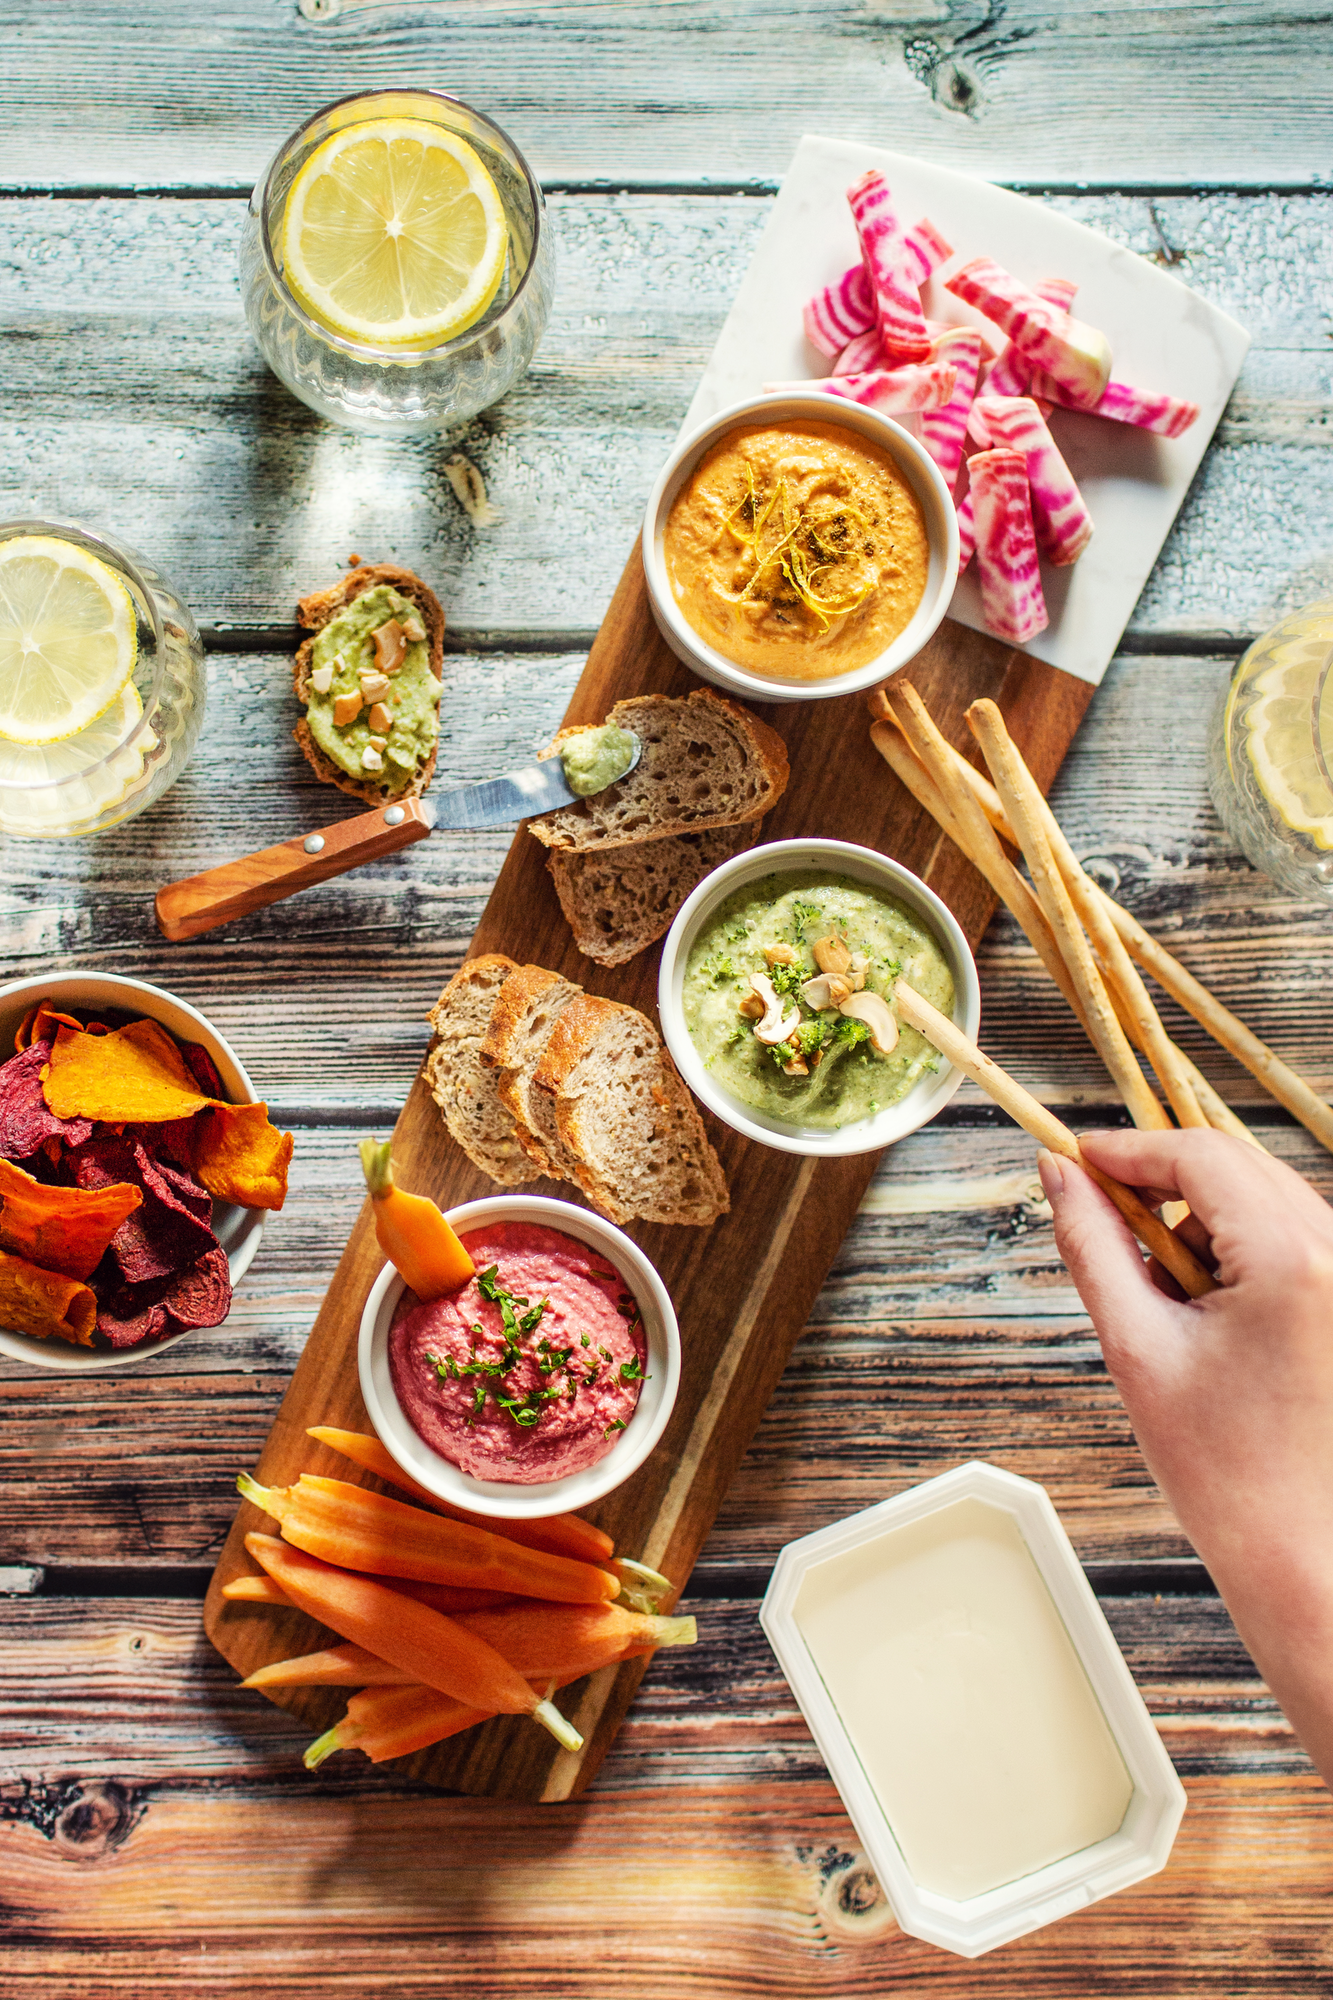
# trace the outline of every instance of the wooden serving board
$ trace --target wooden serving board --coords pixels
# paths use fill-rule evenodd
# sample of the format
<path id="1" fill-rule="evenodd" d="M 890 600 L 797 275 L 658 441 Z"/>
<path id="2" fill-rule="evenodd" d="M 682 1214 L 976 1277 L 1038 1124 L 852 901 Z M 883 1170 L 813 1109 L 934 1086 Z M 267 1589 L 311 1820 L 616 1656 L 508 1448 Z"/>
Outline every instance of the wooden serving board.
<path id="1" fill-rule="evenodd" d="M 817 1162 L 748 1142 L 708 1119 L 731 1188 L 732 1212 L 708 1229 L 637 1225 L 630 1228 L 669 1288 L 681 1324 L 682 1378 L 672 1421 L 649 1462 L 591 1512 L 625 1554 L 642 1559 L 682 1588 L 875 1169 L 878 1154 Z M 994 896 L 896 779 L 870 743 L 864 699 L 850 697 L 762 708 L 787 743 L 791 764 L 789 789 L 762 826 L 764 840 L 813 835 L 846 839 L 887 852 L 927 880 L 949 905 L 974 947 L 992 914 Z M 595 1674 L 564 1693 L 561 1704 L 586 1740 L 574 1756 L 526 1718 L 498 1719 L 402 1762 L 405 1777 L 468 1793 L 535 1802 L 567 1799 L 588 1785 L 627 1710 L 645 1667 L 641 1660 Z M 977 696 L 994 697 L 1043 788 L 1049 786 L 1091 697 L 1092 686 L 948 620 L 907 671 L 954 742 L 971 748 L 962 713 Z M 366 1203 L 355 1226 L 255 1472 L 262 1484 L 284 1487 L 304 1469 L 377 1484 L 305 1436 L 311 1424 L 370 1430 L 357 1378 L 357 1339 L 364 1300 L 383 1262 Z M 594 991 L 655 1014 L 658 949 L 618 969 L 599 968 L 576 951 L 545 866 L 546 849 L 520 830 L 492 893 L 471 948 L 557 969 Z M 566 716 L 568 723 L 600 722 L 614 701 L 645 690 L 684 695 L 698 684 L 656 633 L 636 547 L 598 635 Z M 328 1642 L 305 1615 L 229 1602 L 220 1593 L 227 1579 L 256 1570 L 244 1547 L 245 1532 L 272 1526 L 256 1507 L 242 1502 L 210 1586 L 203 1618 L 209 1638 L 241 1673 Z M 493 1190 L 451 1139 L 420 1075 L 396 1126 L 393 1153 L 403 1184 L 451 1207 Z M 299 1690 L 273 1696 L 320 1734 L 343 1711 L 346 1690 Z M 577 1202 L 568 1183 L 537 1182 L 534 1189 Z"/>

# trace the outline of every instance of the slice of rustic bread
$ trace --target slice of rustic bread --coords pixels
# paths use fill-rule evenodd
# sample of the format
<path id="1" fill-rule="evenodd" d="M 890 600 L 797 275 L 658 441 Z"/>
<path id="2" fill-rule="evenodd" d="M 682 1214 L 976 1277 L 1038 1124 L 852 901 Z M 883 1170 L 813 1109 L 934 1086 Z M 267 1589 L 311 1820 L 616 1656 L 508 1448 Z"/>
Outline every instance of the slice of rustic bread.
<path id="1" fill-rule="evenodd" d="M 705 1226 L 729 1209 L 729 1196 L 721 1165 L 708 1139 L 699 1114 L 650 1021 L 635 1008 L 585 994 L 565 1008 L 550 1035 L 533 1080 L 532 1101 L 551 1100 L 557 1132 L 574 1159 L 577 1182 L 594 1206 L 616 1223 L 635 1220 Z"/>
<path id="2" fill-rule="evenodd" d="M 491 1012 L 488 1031 L 479 1051 L 482 1064 L 496 1074 L 496 1095 L 515 1121 L 517 1140 L 539 1172 L 572 1181 L 576 1164 L 556 1132 L 553 1119 L 539 1124 L 542 1111 L 550 1106 L 549 1098 L 534 1110 L 530 1083 L 560 1014 L 583 991 L 577 984 L 541 967 L 527 964 L 514 970 L 500 987 Z"/>
<path id="3" fill-rule="evenodd" d="M 625 777 L 594 796 L 529 821 L 532 834 L 550 848 L 577 851 L 617 847 L 759 819 L 779 799 L 790 772 L 784 743 L 774 730 L 739 706 L 704 688 L 684 698 L 645 694 L 615 704 L 606 721 L 638 734 L 643 746 L 639 764 Z"/>
<path id="4" fill-rule="evenodd" d="M 666 933 L 686 897 L 715 866 L 750 847 L 758 835 L 760 821 L 590 852 L 552 851 L 547 864 L 578 950 L 598 963 L 611 966 L 625 963 Z"/>
<path id="5" fill-rule="evenodd" d="M 310 664 L 316 635 L 343 609 L 359 595 L 381 583 L 389 584 L 417 607 L 427 634 L 430 668 L 437 681 L 441 681 L 445 619 L 442 607 L 434 593 L 410 571 L 394 564 L 364 564 L 351 570 L 331 588 L 310 594 L 297 604 L 298 622 L 313 634 L 296 652 L 293 670 L 294 691 L 304 706 L 308 701 Z M 438 744 L 405 784 L 387 770 L 379 783 L 369 776 L 358 780 L 341 769 L 318 747 L 304 716 L 292 732 L 307 760 L 321 781 L 333 785 L 373 807 L 394 798 L 419 797 L 426 791 L 435 767 Z"/>
<path id="6" fill-rule="evenodd" d="M 501 954 L 489 954 L 466 962 L 445 988 L 428 1019 L 439 1040 L 426 1061 L 425 1079 L 453 1137 L 480 1170 L 502 1185 L 513 1186 L 537 1178 L 540 1171 L 517 1140 L 514 1115 L 498 1100 L 497 1071 L 481 1061 L 481 1050 L 498 996 L 508 978 L 517 970 L 514 961 Z"/>

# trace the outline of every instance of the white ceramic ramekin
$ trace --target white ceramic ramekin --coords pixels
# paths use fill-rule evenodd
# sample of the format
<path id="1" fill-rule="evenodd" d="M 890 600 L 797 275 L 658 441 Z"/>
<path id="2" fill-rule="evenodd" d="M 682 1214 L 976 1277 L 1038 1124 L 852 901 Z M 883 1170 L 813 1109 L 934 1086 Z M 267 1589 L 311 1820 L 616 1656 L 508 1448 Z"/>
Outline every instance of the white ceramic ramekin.
<path id="1" fill-rule="evenodd" d="M 978 1956 L 1158 1872 L 1165 1866 L 1186 1805 L 1185 1792 L 1049 1496 L 1040 1485 L 981 1462 L 970 1462 L 786 1546 L 779 1554 L 759 1617 L 900 1926 L 908 1933 L 969 1959 Z M 824 1563 L 870 1549 L 879 1539 L 966 1500 L 980 1501 L 1013 1517 L 1077 1654 L 1133 1785 L 1119 1831 L 1083 1849 L 976 1896 L 960 1900 L 926 1888 L 915 1878 L 892 1826 L 891 1803 L 876 1791 L 801 1631 L 797 1609 L 803 1583 Z M 967 1606 L 955 1612 L 956 1630 L 966 1632 Z M 1014 1768 L 1014 1786 L 1021 1792 L 1025 1771 Z"/>
<path id="2" fill-rule="evenodd" d="M 690 1089 L 718 1118 L 744 1136 L 774 1149 L 819 1157 L 837 1157 L 877 1150 L 920 1128 L 941 1110 L 962 1083 L 962 1073 L 942 1060 L 940 1070 L 922 1076 L 904 1098 L 871 1117 L 833 1130 L 795 1125 L 744 1104 L 727 1092 L 707 1069 L 686 1027 L 683 1008 L 684 979 L 691 948 L 721 902 L 737 890 L 768 875 L 805 871 L 850 877 L 899 900 L 917 915 L 936 937 L 949 963 L 955 985 L 954 1022 L 975 1041 L 980 1023 L 980 990 L 974 961 L 966 939 L 949 909 L 927 885 L 899 863 L 871 849 L 835 840 L 811 838 L 768 843 L 725 862 L 704 879 L 681 907 L 664 942 L 659 975 L 658 1005 L 662 1031 L 672 1057 Z"/>
<path id="3" fill-rule="evenodd" d="M 698 675 L 732 693 L 756 702 L 791 702 L 827 699 L 871 688 L 919 654 L 944 617 L 958 578 L 959 544 L 956 511 L 941 473 L 922 445 L 897 423 L 873 410 L 812 389 L 808 392 L 774 394 L 731 405 L 677 444 L 661 471 L 649 497 L 642 536 L 643 560 L 652 614 L 669 647 Z M 707 643 L 681 615 L 670 583 L 663 546 L 666 521 L 676 496 L 706 451 L 729 431 L 747 424 L 775 425 L 812 419 L 853 431 L 890 454 L 919 501 L 925 521 L 931 557 L 923 596 L 909 624 L 884 652 L 862 667 L 819 681 L 796 681 L 762 676 L 741 667 Z"/>
<path id="4" fill-rule="evenodd" d="M 393 1314 L 406 1287 L 395 1266 L 385 1265 L 368 1296 L 361 1321 L 358 1360 L 361 1394 L 376 1432 L 399 1466 L 436 1497 L 475 1513 L 501 1519 L 536 1519 L 586 1507 L 621 1485 L 648 1457 L 662 1436 L 674 1406 L 680 1380 L 680 1339 L 675 1313 L 665 1286 L 644 1253 L 621 1230 L 589 1210 L 548 1197 L 512 1193 L 481 1199 L 447 1211 L 447 1220 L 459 1235 L 495 1222 L 528 1222 L 563 1232 L 589 1245 L 614 1265 L 639 1304 L 647 1349 L 646 1375 L 633 1416 L 610 1450 L 587 1470 L 553 1481 L 530 1485 L 476 1479 L 433 1450 L 411 1425 L 395 1392 L 389 1365 L 389 1335 Z"/>
<path id="5" fill-rule="evenodd" d="M 43 998 L 74 1012 L 116 1010 L 131 1018 L 152 1018 L 181 1040 L 204 1045 L 215 1064 L 229 1100 L 238 1104 L 258 1101 L 251 1080 L 229 1044 L 197 1009 L 154 985 L 110 974 L 64 973 L 29 978 L 0 987 L 0 1062 L 14 1053 L 14 1036 L 25 1014 Z M 44 1341 L 0 1328 L 0 1353 L 41 1368 L 62 1372 L 93 1372 L 143 1363 L 207 1329 L 189 1329 L 127 1349 L 80 1348 L 58 1340 Z M 227 1255 L 232 1285 L 239 1283 L 259 1248 L 267 1212 L 214 1201 L 210 1225 Z"/>

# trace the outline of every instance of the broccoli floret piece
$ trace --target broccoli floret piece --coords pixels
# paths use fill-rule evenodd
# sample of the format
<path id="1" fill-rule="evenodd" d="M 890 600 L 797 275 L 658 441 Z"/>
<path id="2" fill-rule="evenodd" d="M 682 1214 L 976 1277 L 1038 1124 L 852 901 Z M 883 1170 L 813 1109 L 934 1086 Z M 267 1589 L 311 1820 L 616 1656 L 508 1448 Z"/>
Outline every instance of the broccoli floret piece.
<path id="1" fill-rule="evenodd" d="M 808 975 L 799 964 L 788 965 L 778 964 L 771 966 L 769 974 L 774 991 L 780 995 L 788 995 L 795 991 L 804 982 Z"/>
<path id="2" fill-rule="evenodd" d="M 853 1017 L 841 1016 L 836 1024 L 834 1032 L 838 1039 L 853 1046 L 866 1041 L 869 1037 L 869 1029 L 866 1023 Z"/>

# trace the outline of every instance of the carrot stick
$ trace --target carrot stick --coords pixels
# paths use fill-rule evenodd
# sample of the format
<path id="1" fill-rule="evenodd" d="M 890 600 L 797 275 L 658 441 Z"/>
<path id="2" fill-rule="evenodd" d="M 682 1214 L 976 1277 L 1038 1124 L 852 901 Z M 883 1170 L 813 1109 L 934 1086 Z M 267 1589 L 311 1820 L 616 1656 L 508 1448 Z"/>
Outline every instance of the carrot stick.
<path id="1" fill-rule="evenodd" d="M 321 1561 L 270 1536 L 250 1532 L 245 1547 L 302 1611 L 331 1627 L 342 1638 L 412 1672 L 417 1680 L 460 1702 L 491 1712 L 529 1714 L 542 1723 L 565 1749 L 581 1750 L 582 1738 L 548 1700 L 541 1700 L 525 1680 L 487 1643 L 448 1618 L 366 1576 L 355 1575 Z"/>
<path id="2" fill-rule="evenodd" d="M 417 1675 L 383 1660 L 360 1646 L 347 1644 L 271 1663 L 262 1667 L 239 1684 L 243 1687 L 265 1689 L 273 1687 L 320 1686 L 421 1685 Z"/>
<path id="3" fill-rule="evenodd" d="M 615 1543 L 604 1532 L 576 1515 L 564 1514 L 533 1521 L 497 1522 L 462 1509 L 435 1497 L 400 1468 L 377 1437 L 326 1426 L 310 1427 L 307 1434 L 387 1482 L 410 1494 L 418 1503 L 446 1517 L 467 1523 L 519 1544 L 576 1559 L 601 1564 L 613 1556 Z"/>
<path id="4" fill-rule="evenodd" d="M 393 1701 L 353 1715 L 356 1696 L 341 1720 L 307 1747 L 303 1761 L 313 1771 L 338 1749 L 360 1748 L 375 1763 L 406 1755 L 445 1739 L 489 1718 L 487 1711 L 474 1709 L 419 1684 L 408 1687 L 374 1689 L 374 1694 L 396 1697 Z"/>
<path id="5" fill-rule="evenodd" d="M 618 1605 L 541 1605 L 521 1603 L 504 1610 L 464 1614 L 457 1622 L 500 1652 L 519 1673 L 532 1680 L 581 1676 L 622 1658 L 627 1650 L 694 1644 L 698 1635 L 695 1618 L 659 1616 L 624 1610 Z"/>
<path id="6" fill-rule="evenodd" d="M 509 1593 L 452 1587 L 393 1578 L 391 1586 L 440 1612 L 451 1616 L 463 1612 L 498 1609 L 523 1601 Z M 229 1600 L 252 1602 L 278 1606 L 290 1606 L 291 1601 L 277 1583 L 267 1575 L 255 1576 L 243 1575 L 232 1579 L 223 1586 L 222 1595 Z"/>
<path id="7" fill-rule="evenodd" d="M 361 1141 L 359 1149 L 372 1207 L 378 1245 L 419 1299 L 427 1302 L 461 1289 L 475 1274 L 476 1266 L 436 1203 L 425 1196 L 409 1194 L 396 1185 L 391 1155 L 391 1141 L 380 1142 L 370 1138 Z"/>
<path id="8" fill-rule="evenodd" d="M 267 1490 L 242 1473 L 237 1482 L 240 1491 L 282 1524 L 284 1540 L 340 1567 L 386 1577 L 409 1577 L 432 1583 L 502 1591 L 561 1602 L 594 1603 L 614 1598 L 620 1591 L 619 1579 L 598 1567 L 528 1549 L 481 1530 L 424 1511 L 350 1483 L 303 1474 L 295 1487 Z"/>

